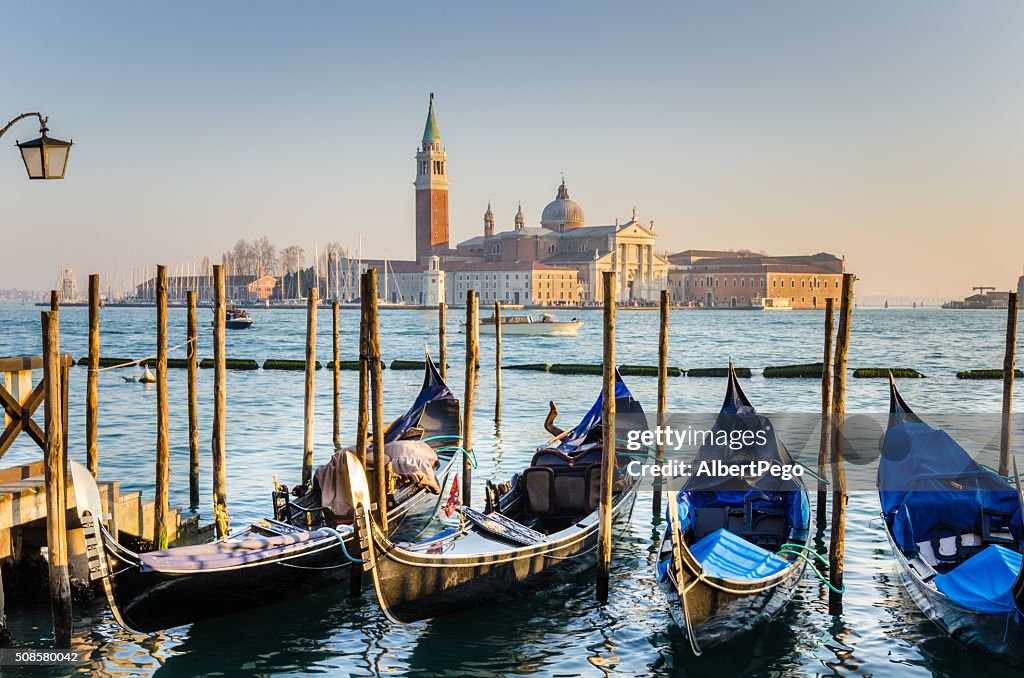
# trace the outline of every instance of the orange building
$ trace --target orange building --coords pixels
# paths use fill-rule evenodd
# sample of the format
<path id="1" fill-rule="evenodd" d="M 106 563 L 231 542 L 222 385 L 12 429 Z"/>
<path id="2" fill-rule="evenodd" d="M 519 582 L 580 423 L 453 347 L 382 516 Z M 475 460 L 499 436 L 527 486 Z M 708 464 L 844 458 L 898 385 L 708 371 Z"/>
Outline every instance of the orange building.
<path id="1" fill-rule="evenodd" d="M 774 256 L 749 252 L 735 252 L 700 250 L 687 250 L 670 256 L 669 285 L 673 302 L 690 306 L 740 308 L 765 307 L 803 309 L 824 308 L 826 298 L 838 299 L 841 293 L 842 275 L 845 270 L 845 259 L 826 253 L 812 255 Z"/>

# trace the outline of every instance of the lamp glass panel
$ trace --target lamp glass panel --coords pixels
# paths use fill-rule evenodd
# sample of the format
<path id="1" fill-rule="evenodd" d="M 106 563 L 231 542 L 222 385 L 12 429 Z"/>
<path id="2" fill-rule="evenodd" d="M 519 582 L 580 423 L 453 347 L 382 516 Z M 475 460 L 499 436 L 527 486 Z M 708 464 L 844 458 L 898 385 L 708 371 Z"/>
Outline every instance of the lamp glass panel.
<path id="1" fill-rule="evenodd" d="M 29 147 L 20 149 L 26 169 L 30 178 L 36 179 L 43 177 L 42 147 Z"/>
<path id="2" fill-rule="evenodd" d="M 47 147 L 46 179 L 58 179 L 63 178 L 69 152 L 70 146 L 61 146 Z"/>

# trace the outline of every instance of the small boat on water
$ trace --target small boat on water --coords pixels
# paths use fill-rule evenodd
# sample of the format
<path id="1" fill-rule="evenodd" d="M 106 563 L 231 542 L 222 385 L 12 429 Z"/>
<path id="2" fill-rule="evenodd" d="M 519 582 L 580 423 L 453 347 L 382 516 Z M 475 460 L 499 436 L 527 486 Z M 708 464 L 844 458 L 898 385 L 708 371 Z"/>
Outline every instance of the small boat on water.
<path id="1" fill-rule="evenodd" d="M 274 518 L 267 518 L 229 535 L 225 540 L 137 554 L 121 545 L 103 523 L 99 491 L 89 471 L 72 461 L 72 472 L 78 509 L 90 557 L 90 577 L 101 580 L 114 617 L 122 627 L 135 632 L 148 633 L 277 602 L 301 592 L 312 590 L 348 578 L 357 546 L 349 517 L 332 511 L 327 487 L 336 474 L 333 466 L 322 485 L 317 478 L 293 492 L 279 485 L 274 493 Z M 387 454 L 396 441 L 418 441 L 431 447 L 437 463 L 430 483 L 416 483 L 406 476 L 389 474 L 388 517 L 392 536 L 397 539 L 415 539 L 436 513 L 452 473 L 461 440 L 460 406 L 427 356 L 423 385 L 411 408 L 388 427 L 385 436 Z"/>
<path id="2" fill-rule="evenodd" d="M 583 323 L 575 317 L 568 321 L 559 320 L 551 314 L 545 313 L 538 318 L 530 315 L 503 315 L 501 319 L 501 330 L 503 336 L 516 335 L 576 335 Z M 494 315 L 480 319 L 479 330 L 480 334 L 494 335 L 496 331 L 496 324 Z M 464 332 L 466 323 L 462 322 L 460 326 L 460 331 Z"/>
<path id="3" fill-rule="evenodd" d="M 767 311 L 788 311 L 792 310 L 789 299 L 784 297 L 756 297 L 751 300 L 751 306 L 757 309 Z"/>
<path id="4" fill-rule="evenodd" d="M 359 461 L 352 453 L 347 455 L 352 497 L 356 506 L 355 516 L 360 535 L 371 535 L 362 550 L 363 566 L 371 572 L 380 607 L 391 621 L 409 623 L 516 597 L 594 566 L 598 535 L 598 508 L 602 462 L 601 396 L 579 424 L 533 454 L 532 464 L 505 484 L 487 486 L 486 506 L 483 512 L 460 506 L 463 524 L 416 543 L 402 543 L 383 534 L 369 513 L 369 489 Z M 622 472 L 628 460 L 623 451 L 618 452 L 611 510 L 613 526 L 621 528 L 628 520 L 635 499 L 636 478 Z M 620 417 L 632 417 L 637 427 L 647 428 L 642 409 L 620 378 L 615 385 L 617 427 L 621 427 Z"/>
<path id="5" fill-rule="evenodd" d="M 795 464 L 768 418 L 757 414 L 740 387 L 730 363 L 727 394 L 713 429 L 715 442 L 703 444 L 692 465 L 693 473 L 679 492 L 668 501 L 668 524 L 661 542 L 656 568 L 657 580 L 668 601 L 669 613 L 686 637 L 695 656 L 780 613 L 790 602 L 805 568 L 810 539 L 808 494 L 801 478 L 779 472 Z M 732 443 L 718 445 L 722 432 L 729 441 L 739 438 L 756 442 L 732 448 Z M 758 473 L 736 468 L 761 462 L 766 469 Z M 714 474 L 702 474 L 706 468 L 719 468 Z"/>
<path id="6" fill-rule="evenodd" d="M 226 329 L 250 329 L 254 320 L 246 309 L 231 305 L 226 308 L 226 316 L 225 325 Z M 215 323 L 211 320 L 211 326 Z"/>
<path id="7" fill-rule="evenodd" d="M 918 608 L 941 630 L 965 646 L 995 656 L 1015 666 L 1024 666 L 1024 568 L 1022 564 L 1022 499 L 1019 477 L 1014 488 L 1002 477 L 978 464 L 948 433 L 925 424 L 905 403 L 890 375 L 890 416 L 878 472 L 879 497 L 886 531 L 902 583 Z"/>

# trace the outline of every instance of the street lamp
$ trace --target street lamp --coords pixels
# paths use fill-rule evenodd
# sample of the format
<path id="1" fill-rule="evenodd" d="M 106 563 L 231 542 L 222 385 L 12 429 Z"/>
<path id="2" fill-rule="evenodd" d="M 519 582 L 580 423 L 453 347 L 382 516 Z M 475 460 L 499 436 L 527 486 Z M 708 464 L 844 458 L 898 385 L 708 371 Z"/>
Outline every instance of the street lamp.
<path id="1" fill-rule="evenodd" d="M 15 143 L 19 148 L 27 172 L 30 179 L 63 179 L 72 142 L 64 141 L 47 136 L 47 119 L 37 112 L 32 112 L 19 115 L 4 126 L 0 132 L 0 138 L 16 123 L 22 119 L 34 116 L 38 118 L 40 123 L 40 138 L 22 143 Z"/>

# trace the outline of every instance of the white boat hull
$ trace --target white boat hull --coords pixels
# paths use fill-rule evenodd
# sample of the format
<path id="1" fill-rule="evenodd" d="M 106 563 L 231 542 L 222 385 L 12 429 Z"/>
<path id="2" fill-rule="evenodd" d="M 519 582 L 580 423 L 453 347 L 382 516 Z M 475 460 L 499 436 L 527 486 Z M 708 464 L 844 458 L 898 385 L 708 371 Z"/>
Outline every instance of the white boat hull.
<path id="1" fill-rule="evenodd" d="M 582 325 L 582 321 L 552 321 L 550 322 L 513 323 L 502 323 L 502 336 L 517 335 L 575 335 Z M 481 335 L 495 335 L 495 324 L 479 324 L 479 331 Z M 464 331 L 464 324 L 460 331 Z"/>

